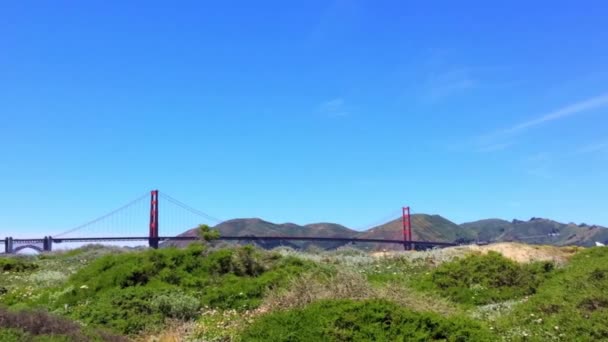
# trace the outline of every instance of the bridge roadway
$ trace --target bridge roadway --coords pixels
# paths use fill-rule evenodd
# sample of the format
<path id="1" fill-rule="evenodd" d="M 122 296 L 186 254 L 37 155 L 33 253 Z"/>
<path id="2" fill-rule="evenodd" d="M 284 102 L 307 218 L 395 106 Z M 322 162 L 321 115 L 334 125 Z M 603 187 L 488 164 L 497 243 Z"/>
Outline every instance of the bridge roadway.
<path id="1" fill-rule="evenodd" d="M 277 241 L 281 240 L 290 241 L 308 241 L 331 242 L 371 243 L 398 244 L 406 244 L 410 243 L 414 245 L 423 246 L 429 246 L 446 247 L 459 245 L 455 243 L 431 241 L 418 241 L 414 240 L 408 241 L 404 240 L 382 239 L 360 238 L 324 237 L 281 236 L 253 236 L 221 236 L 218 240 L 239 241 Z M 134 241 L 148 241 L 151 239 L 147 236 L 145 237 L 100 237 L 78 238 L 51 238 L 53 243 L 90 242 Z M 201 239 L 197 237 L 177 236 L 172 237 L 164 236 L 157 239 L 162 242 L 171 241 L 195 241 Z M 43 243 L 45 239 L 12 239 L 13 243 L 30 244 L 36 244 Z M 5 242 L 0 239 L 0 243 Z"/>

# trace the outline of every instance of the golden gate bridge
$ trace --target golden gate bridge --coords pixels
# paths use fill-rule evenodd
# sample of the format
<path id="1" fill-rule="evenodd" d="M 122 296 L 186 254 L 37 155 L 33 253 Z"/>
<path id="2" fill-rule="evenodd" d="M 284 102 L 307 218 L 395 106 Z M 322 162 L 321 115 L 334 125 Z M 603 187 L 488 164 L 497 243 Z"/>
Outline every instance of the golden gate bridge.
<path id="1" fill-rule="evenodd" d="M 16 238 L 9 236 L 0 241 L 4 246 L 4 253 L 13 254 L 25 249 L 30 249 L 40 252 L 51 252 L 55 244 L 72 243 L 91 243 L 136 242 L 147 241 L 149 248 L 159 248 L 161 242 L 176 241 L 196 241 L 201 239 L 197 236 L 180 235 L 186 230 L 196 227 L 202 223 L 218 224 L 224 221 L 194 208 L 168 195 L 157 190 L 152 190 L 117 209 L 88 222 L 57 234 L 45 236 L 41 238 Z M 415 248 L 444 247 L 458 245 L 454 243 L 433 241 L 413 241 L 412 234 L 410 208 L 405 206 L 402 211 L 403 239 L 386 239 L 339 237 L 292 236 L 278 235 L 261 236 L 249 235 L 220 235 L 218 240 L 235 241 L 302 241 L 360 243 L 371 243 L 403 245 L 404 250 L 410 250 Z M 147 235 L 128 233 L 134 230 L 140 231 L 146 225 L 148 229 Z M 159 213 L 161 207 L 164 208 L 162 217 Z M 163 227 L 164 234 L 160 235 L 160 227 Z"/>

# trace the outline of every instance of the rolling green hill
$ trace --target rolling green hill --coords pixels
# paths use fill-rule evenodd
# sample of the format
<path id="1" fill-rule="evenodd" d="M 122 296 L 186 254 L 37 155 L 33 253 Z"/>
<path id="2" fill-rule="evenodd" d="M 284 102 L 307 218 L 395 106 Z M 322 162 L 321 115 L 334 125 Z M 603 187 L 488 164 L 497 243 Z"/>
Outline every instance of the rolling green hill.
<path id="1" fill-rule="evenodd" d="M 495 219 L 482 220 L 463 224 L 460 226 L 473 232 L 478 241 L 516 241 L 534 244 L 567 245 L 574 245 L 591 246 L 595 244 L 595 241 L 604 242 L 608 239 L 608 229 L 598 226 L 591 226 L 584 224 L 577 225 L 573 223 L 566 224 L 547 219 L 539 218 L 532 218 L 527 221 L 514 220 L 509 222 L 505 220 Z"/>
<path id="2" fill-rule="evenodd" d="M 608 241 L 608 229 L 598 226 L 591 226 L 584 224 L 577 225 L 573 223 L 566 224 L 544 218 L 533 218 L 527 221 L 516 220 L 508 221 L 500 219 L 487 219 L 466 223 L 459 225 L 439 215 L 416 214 L 412 216 L 413 240 L 465 243 L 510 242 L 521 242 L 533 244 L 593 246 L 597 240 L 603 243 Z M 245 219 L 235 219 L 223 222 L 214 227 L 219 230 L 221 235 L 236 236 L 280 236 L 291 237 L 295 236 L 312 237 L 349 237 L 384 239 L 403 239 L 401 217 L 365 231 L 359 232 L 335 223 L 319 223 L 304 225 L 289 223 L 277 224 L 257 218 L 247 218 Z M 260 241 L 255 244 L 265 248 L 271 248 L 279 246 L 288 246 L 294 248 L 307 248 L 313 246 L 325 249 L 331 249 L 346 245 L 341 242 L 325 242 L 295 241 L 279 240 L 281 241 Z M 400 245 L 362 244 L 358 246 L 367 249 L 402 249 Z M 180 236 L 197 236 L 196 228 L 185 232 Z M 188 242 L 171 242 L 166 244 L 182 246 Z M 245 240 L 238 242 L 249 243 Z"/>
<path id="3" fill-rule="evenodd" d="M 456 224 L 438 215 L 415 214 L 411 216 L 412 224 L 412 238 L 415 240 L 434 241 L 449 242 L 460 242 L 465 243 L 474 241 L 475 237 L 474 233 L 468 229 L 463 228 Z M 403 239 L 403 234 L 402 229 L 403 229 L 401 217 L 361 233 L 357 237 L 365 238 L 384 239 Z M 382 248 L 387 249 L 402 249 L 402 246 L 396 245 L 384 245 L 382 246 L 373 244 L 371 248 L 376 249 Z"/>
<path id="4" fill-rule="evenodd" d="M 245 219 L 236 219 L 225 221 L 212 228 L 218 229 L 221 235 L 228 236 L 279 236 L 292 237 L 296 236 L 309 237 L 352 237 L 358 234 L 357 232 L 338 224 L 332 223 L 316 223 L 303 226 L 292 223 L 275 224 L 258 218 L 249 218 Z M 311 246 L 327 249 L 336 248 L 345 244 L 341 242 L 320 242 L 279 240 L 277 241 L 260 241 L 255 243 L 265 248 L 271 248 L 279 246 L 287 246 L 295 248 L 307 248 Z M 179 235 L 182 236 L 197 236 L 197 229 L 191 229 Z M 187 245 L 189 242 L 172 242 L 169 244 L 180 246 Z M 244 239 L 241 243 L 248 243 Z"/>

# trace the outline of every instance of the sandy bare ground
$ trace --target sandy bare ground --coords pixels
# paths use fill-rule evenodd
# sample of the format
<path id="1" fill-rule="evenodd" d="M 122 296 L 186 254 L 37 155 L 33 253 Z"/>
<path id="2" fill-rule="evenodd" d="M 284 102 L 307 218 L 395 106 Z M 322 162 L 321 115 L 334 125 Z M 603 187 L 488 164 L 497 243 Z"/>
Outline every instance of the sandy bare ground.
<path id="1" fill-rule="evenodd" d="M 485 253 L 489 251 L 495 251 L 500 253 L 504 256 L 517 262 L 524 263 L 538 261 L 552 261 L 559 264 L 564 263 L 574 254 L 582 248 L 580 247 L 562 247 L 542 245 L 531 245 L 516 243 L 498 243 L 494 244 L 479 246 L 468 246 L 470 250 Z"/>
<path id="2" fill-rule="evenodd" d="M 436 256 L 463 256 L 470 253 L 486 253 L 490 251 L 494 251 L 500 253 L 505 257 L 520 263 L 525 263 L 537 261 L 552 261 L 558 264 L 564 264 L 573 255 L 583 247 L 562 247 L 543 245 L 530 245 L 519 243 L 509 243 L 505 242 L 479 246 L 477 245 L 467 245 L 444 248 L 432 254 L 442 254 Z M 416 252 L 390 251 L 384 251 L 380 252 L 374 252 L 370 254 L 375 257 L 386 257 L 395 256 L 405 253 L 411 253 L 413 258 L 416 253 L 429 253 L 428 251 Z"/>

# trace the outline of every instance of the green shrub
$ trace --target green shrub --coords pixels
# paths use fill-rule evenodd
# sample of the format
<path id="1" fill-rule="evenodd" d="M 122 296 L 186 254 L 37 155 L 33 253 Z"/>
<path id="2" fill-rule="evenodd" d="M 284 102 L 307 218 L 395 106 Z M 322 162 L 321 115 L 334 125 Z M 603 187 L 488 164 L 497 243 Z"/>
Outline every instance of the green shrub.
<path id="1" fill-rule="evenodd" d="M 245 246 L 236 250 L 232 249 L 222 249 L 210 254 L 208 258 L 205 261 L 207 269 L 212 273 L 217 275 L 232 274 L 239 276 L 257 276 L 261 274 L 266 270 L 262 260 L 262 253 L 251 246 Z"/>
<path id="2" fill-rule="evenodd" d="M 488 341 L 493 340 L 488 330 L 480 324 L 466 318 L 446 318 L 435 314 L 414 312 L 387 301 L 377 300 L 362 301 L 342 300 L 330 300 L 317 302 L 302 309 L 274 312 L 261 317 L 244 331 L 242 337 L 246 341 L 399 341 L 427 341 L 432 340 L 455 341 Z"/>
<path id="3" fill-rule="evenodd" d="M 106 327 L 112 330 L 127 334 L 155 328 L 161 326 L 164 322 L 163 314 L 159 311 L 154 309 L 153 299 L 157 296 L 166 293 L 159 289 L 144 287 L 133 287 L 124 289 L 113 289 L 104 292 L 96 296 L 89 301 L 81 302 L 69 310 L 69 314 L 73 317 L 85 323 Z"/>
<path id="4" fill-rule="evenodd" d="M 17 329 L 6 329 L 0 328 L 0 341 L 5 342 L 67 342 L 78 341 L 66 336 L 58 335 L 32 335 Z"/>
<path id="5" fill-rule="evenodd" d="M 202 224 L 198 226 L 198 234 L 201 239 L 202 240 L 208 243 L 209 242 L 216 240 L 220 237 L 220 233 L 217 229 L 213 229 L 207 225 L 206 224 Z"/>
<path id="6" fill-rule="evenodd" d="M 307 270 L 313 268 L 313 264 L 294 258 L 284 258 L 275 263 L 274 268 L 255 277 L 247 276 L 238 276 L 233 273 L 228 273 L 223 275 L 210 283 L 203 292 L 201 297 L 203 305 L 223 309 L 241 309 L 243 310 L 256 308 L 260 305 L 265 293 L 269 290 L 287 285 L 290 278 L 302 273 Z"/>
<path id="7" fill-rule="evenodd" d="M 69 313 L 75 318 L 88 324 L 99 325 L 127 334 L 131 334 L 145 330 L 156 330 L 164 324 L 166 318 L 172 318 L 186 320 L 195 318 L 198 314 L 201 307 L 200 300 L 184 293 L 174 287 L 145 287 L 138 286 L 122 289 L 115 289 L 105 292 L 97 297 L 93 301 L 81 303 L 69 309 Z"/>
<path id="8" fill-rule="evenodd" d="M 0 307 L 0 341 L 127 341 L 124 338 L 99 331 L 83 328 L 77 323 L 62 317 L 55 316 L 43 311 L 37 310 L 33 310 L 10 311 Z"/>
<path id="9" fill-rule="evenodd" d="M 15 329 L 12 329 L 0 328 L 0 341 L 11 342 L 17 342 L 26 341 L 27 336 L 28 335 L 23 332 Z"/>
<path id="10" fill-rule="evenodd" d="M 59 284 L 65 281 L 67 277 L 64 273 L 56 271 L 48 270 L 39 270 L 41 271 L 35 272 L 28 276 L 28 282 L 35 284 L 40 287 L 47 287 L 53 285 Z"/>
<path id="11" fill-rule="evenodd" d="M 513 312 L 501 321 L 501 327 L 506 335 L 522 339 L 522 335 L 531 340 L 543 341 L 547 340 L 578 341 L 608 340 L 608 248 L 602 247 L 596 247 L 577 253 L 567 265 L 539 287 L 536 295 L 532 296 L 529 300 L 516 307 Z"/>
<path id="12" fill-rule="evenodd" d="M 126 339 L 116 336 L 106 335 L 89 335 L 87 336 L 83 335 L 78 337 L 69 335 L 47 334 L 39 335 L 35 335 L 16 329 L 8 329 L 0 328 L 0 341 L 5 342 L 75 342 L 104 341 L 111 342 L 126 341 Z"/>
<path id="13" fill-rule="evenodd" d="M 506 300 L 518 298 L 535 293 L 538 287 L 554 270 L 554 264 L 546 262 L 542 263 L 519 264 L 495 252 L 490 252 L 484 255 L 473 254 L 464 258 L 442 264 L 425 277 L 417 284 L 423 288 L 436 290 L 442 295 L 460 303 L 479 305 L 501 302 Z"/>
<path id="14" fill-rule="evenodd" d="M 200 301 L 195 297 L 185 294 L 180 291 L 172 291 L 172 292 L 160 294 L 152 298 L 151 307 L 154 311 L 160 312 L 165 317 L 187 320 L 195 318 L 201 308 Z"/>
<path id="15" fill-rule="evenodd" d="M 31 271 L 37 269 L 38 265 L 23 258 L 19 257 L 0 257 L 0 272 L 22 272 Z"/>
<path id="16" fill-rule="evenodd" d="M 202 305 L 216 308 L 244 310 L 258 307 L 267 290 L 286 285 L 288 278 L 316 267 L 313 263 L 266 252 L 250 247 L 224 249 L 210 252 L 203 245 L 192 245 L 186 249 L 170 248 L 103 256 L 74 274 L 64 286 L 49 290 L 38 298 L 37 304 L 49 306 L 59 312 L 63 312 L 78 320 L 95 325 L 106 326 L 116 331 L 131 334 L 161 326 L 167 317 L 185 320 L 195 317 Z"/>

